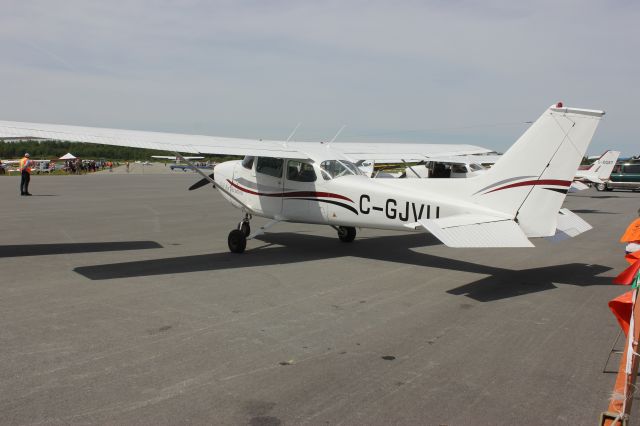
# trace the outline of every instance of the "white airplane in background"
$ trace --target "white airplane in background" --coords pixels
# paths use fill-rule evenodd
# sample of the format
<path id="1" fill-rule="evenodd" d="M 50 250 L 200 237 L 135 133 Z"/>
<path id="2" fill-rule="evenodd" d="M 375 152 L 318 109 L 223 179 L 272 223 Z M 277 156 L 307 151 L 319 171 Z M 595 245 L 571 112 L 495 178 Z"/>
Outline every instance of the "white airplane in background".
<path id="1" fill-rule="evenodd" d="M 186 156 L 182 157 L 178 156 L 170 156 L 154 155 L 150 157 L 152 158 L 159 159 L 165 159 L 175 161 L 180 161 L 180 159 L 191 160 L 203 159 L 206 157 L 200 156 Z"/>
<path id="2" fill-rule="evenodd" d="M 247 240 L 257 236 L 276 223 L 283 221 L 329 225 L 336 229 L 340 240 L 346 242 L 354 241 L 357 227 L 407 231 L 429 231 L 445 244 L 452 247 L 532 247 L 529 237 L 554 237 L 574 236 L 592 227 L 567 209 L 560 210 L 569 187 L 604 112 L 565 107 L 559 102 L 545 111 L 489 171 L 472 179 L 372 179 L 363 175 L 355 165 L 356 161 L 396 158 L 400 161 L 422 161 L 434 156 L 481 153 L 489 150 L 471 146 L 400 144 L 316 143 L 280 141 L 261 141 L 17 122 L 0 122 L 0 136 L 27 136 L 165 150 L 201 154 L 246 155 L 245 159 L 220 163 L 211 175 L 198 171 L 204 178 L 189 189 L 194 189 L 210 182 L 231 204 L 242 210 L 242 220 L 228 235 L 229 250 L 238 254 L 245 250 Z M 272 219 L 253 234 L 250 230 L 250 221 L 254 215 Z"/>
<path id="3" fill-rule="evenodd" d="M 585 183 L 604 184 L 609 178 L 621 152 L 608 150 L 601 156 L 589 167 L 583 170 L 578 169 L 574 178 L 574 181 L 571 187 L 572 190 L 582 190 L 590 187 Z"/>

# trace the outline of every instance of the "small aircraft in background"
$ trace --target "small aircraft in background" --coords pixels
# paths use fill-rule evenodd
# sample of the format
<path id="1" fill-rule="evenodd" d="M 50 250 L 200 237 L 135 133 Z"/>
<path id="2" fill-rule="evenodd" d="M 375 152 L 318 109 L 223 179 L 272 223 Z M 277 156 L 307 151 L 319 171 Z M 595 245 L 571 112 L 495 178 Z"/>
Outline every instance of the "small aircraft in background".
<path id="1" fill-rule="evenodd" d="M 177 156 L 168 156 L 154 155 L 150 158 L 171 160 L 176 162 L 179 163 L 181 159 L 190 160 L 194 160 L 203 159 L 206 157 L 200 156 L 187 156 L 183 157 Z"/>
<path id="2" fill-rule="evenodd" d="M 0 165 L 4 170 L 6 172 L 18 172 L 20 171 L 19 167 L 20 163 L 20 159 L 13 159 L 9 160 L 0 160 Z M 32 164 L 31 168 L 33 173 L 40 173 L 49 172 L 49 166 L 50 160 L 36 160 L 32 159 Z"/>
<path id="3" fill-rule="evenodd" d="M 6 159 L 8 160 L 0 160 L 0 167 L 2 167 L 4 171 L 9 172 L 18 171 L 20 160 L 10 160 Z"/>
<path id="4" fill-rule="evenodd" d="M 236 253 L 244 252 L 248 241 L 281 221 L 329 225 L 336 230 L 340 241 L 351 242 L 356 238 L 356 228 L 372 228 L 403 231 L 409 230 L 430 232 L 446 245 L 453 247 L 533 247 L 529 237 L 573 237 L 592 227 L 579 217 L 561 206 L 604 111 L 564 107 L 561 102 L 548 108 L 525 132 L 491 169 L 471 179 L 371 179 L 358 169 L 356 162 L 395 159 L 399 162 L 417 162 L 445 156 L 487 153 L 487 149 L 466 145 L 324 143 L 280 141 L 267 141 L 106 129 L 59 125 L 0 121 L 0 135 L 42 137 L 47 139 L 97 143 L 174 151 L 177 157 L 192 165 L 180 152 L 202 154 L 245 155 L 243 160 L 228 161 L 217 165 L 210 175 L 193 167 L 203 178 L 188 189 L 195 189 L 212 184 L 227 201 L 242 211 L 241 221 L 228 235 L 229 250 Z M 250 222 L 255 215 L 271 221 L 252 234 Z"/>
<path id="5" fill-rule="evenodd" d="M 603 154 L 592 164 L 585 169 L 578 168 L 571 187 L 571 191 L 587 189 L 592 184 L 603 184 L 610 179 L 610 176 L 620 154 L 619 151 L 608 150 Z"/>
<path id="6" fill-rule="evenodd" d="M 191 160 L 200 160 L 206 158 L 203 156 L 167 156 L 155 155 L 150 158 L 170 160 L 175 161 L 169 166 L 172 171 L 176 170 L 180 170 L 184 172 L 194 169 L 194 164 L 191 164 Z M 213 169 L 216 163 L 208 163 L 196 163 L 195 167 L 202 169 Z M 183 160 L 187 163 L 182 164 Z"/>

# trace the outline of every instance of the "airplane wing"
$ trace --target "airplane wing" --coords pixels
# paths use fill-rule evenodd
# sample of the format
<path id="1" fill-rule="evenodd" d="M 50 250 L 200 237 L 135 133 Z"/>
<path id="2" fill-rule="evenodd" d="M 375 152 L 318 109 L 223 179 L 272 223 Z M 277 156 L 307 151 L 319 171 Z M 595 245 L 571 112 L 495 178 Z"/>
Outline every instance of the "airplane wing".
<path id="1" fill-rule="evenodd" d="M 54 140 L 91 143 L 140 148 L 186 153 L 232 155 L 250 155 L 270 157 L 301 158 L 298 150 L 291 148 L 286 148 L 283 144 L 276 141 L 267 141 L 233 138 L 141 131 L 37 123 L 0 121 L 0 135 L 11 137 L 34 137 Z"/>
<path id="2" fill-rule="evenodd" d="M 81 142 L 151 149 L 183 153 L 273 157 L 299 159 L 310 159 L 317 161 L 332 159 L 346 159 L 351 161 L 366 160 L 375 160 L 382 157 L 394 159 L 398 162 L 403 161 L 420 161 L 435 155 L 455 155 L 491 152 L 485 148 L 469 145 L 422 144 L 404 144 L 388 143 L 384 144 L 350 143 L 287 142 L 283 141 L 247 139 L 142 131 L 24 122 L 0 121 L 0 137 L 30 137 L 73 142 Z"/>
<path id="3" fill-rule="evenodd" d="M 491 247 L 534 247 L 520 227 L 514 220 L 486 215 L 470 214 L 463 214 L 440 219 L 422 219 L 418 221 L 424 228 L 449 247 L 464 248 Z"/>
<path id="4" fill-rule="evenodd" d="M 331 148 L 340 152 L 354 162 L 362 160 L 373 160 L 379 163 L 389 163 L 416 162 L 428 160 L 434 157 L 447 157 L 464 155 L 481 154 L 492 152 L 491 150 L 477 146 L 471 145 L 459 144 L 455 145 L 451 144 L 387 143 L 346 143 L 332 143 Z"/>

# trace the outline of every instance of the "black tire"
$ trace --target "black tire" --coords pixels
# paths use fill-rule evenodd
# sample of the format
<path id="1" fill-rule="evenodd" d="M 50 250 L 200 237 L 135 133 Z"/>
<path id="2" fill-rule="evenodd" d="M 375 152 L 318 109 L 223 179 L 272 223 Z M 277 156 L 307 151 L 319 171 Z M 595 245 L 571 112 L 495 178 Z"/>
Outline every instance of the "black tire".
<path id="1" fill-rule="evenodd" d="M 595 185 L 597 191 L 605 191 L 607 188 L 605 183 L 599 183 Z"/>
<path id="2" fill-rule="evenodd" d="M 605 190 L 611 192 L 609 191 L 613 191 L 613 187 L 610 187 L 606 186 Z"/>
<path id="3" fill-rule="evenodd" d="M 240 229 L 247 238 L 249 236 L 251 232 L 250 223 L 248 222 L 242 222 L 240 226 Z"/>
<path id="4" fill-rule="evenodd" d="M 339 227 L 338 228 L 338 236 L 340 240 L 341 241 L 347 243 L 353 242 L 356 236 L 356 228 L 354 227 L 345 227 L 341 226 Z"/>
<path id="5" fill-rule="evenodd" d="M 230 232 L 228 238 L 228 246 L 231 252 L 236 253 L 243 253 L 246 248 L 246 238 L 244 234 L 241 230 L 235 229 Z"/>

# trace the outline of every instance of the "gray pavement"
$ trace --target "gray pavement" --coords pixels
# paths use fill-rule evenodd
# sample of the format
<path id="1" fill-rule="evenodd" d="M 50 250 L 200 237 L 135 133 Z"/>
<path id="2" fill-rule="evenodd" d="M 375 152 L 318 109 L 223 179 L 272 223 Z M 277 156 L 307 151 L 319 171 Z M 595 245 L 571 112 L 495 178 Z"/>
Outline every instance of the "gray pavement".
<path id="1" fill-rule="evenodd" d="M 427 234 L 404 234 L 362 229 L 353 245 L 339 243 L 331 227 L 280 224 L 260 241 L 251 241 L 244 256 L 227 253 L 227 234 L 240 218 L 239 212 L 208 187 L 190 193 L 186 188 L 198 178 L 191 173 L 170 175 L 139 175 L 37 176 L 32 179 L 32 197 L 19 197 L 17 177 L 0 177 L 1 212 L 0 239 L 0 424 L 335 424 L 520 425 L 593 424 L 606 406 L 615 376 L 601 372 L 618 328 L 606 302 L 627 290 L 609 283 L 626 265 L 618 239 L 638 210 L 640 193 L 588 191 L 568 197 L 566 204 L 596 228 L 561 244 L 535 239 L 535 249 L 449 249 Z M 618 367 L 614 357 L 609 369 Z"/>

